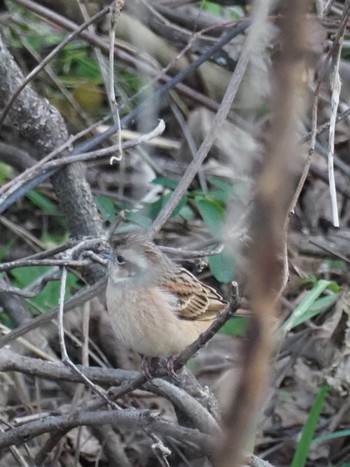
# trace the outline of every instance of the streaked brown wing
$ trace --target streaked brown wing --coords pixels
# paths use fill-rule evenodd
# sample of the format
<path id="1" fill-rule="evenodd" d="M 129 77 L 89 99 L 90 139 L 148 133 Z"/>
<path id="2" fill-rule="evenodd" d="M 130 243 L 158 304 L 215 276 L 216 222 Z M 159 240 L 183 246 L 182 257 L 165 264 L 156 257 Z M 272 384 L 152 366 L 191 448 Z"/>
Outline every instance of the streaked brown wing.
<path id="1" fill-rule="evenodd" d="M 227 302 L 212 288 L 202 283 L 186 269 L 179 268 L 176 273 L 175 277 L 171 281 L 167 281 L 162 285 L 166 290 L 178 298 L 177 308 L 177 312 L 180 318 L 192 320 L 213 320 L 216 314 L 226 306 Z"/>

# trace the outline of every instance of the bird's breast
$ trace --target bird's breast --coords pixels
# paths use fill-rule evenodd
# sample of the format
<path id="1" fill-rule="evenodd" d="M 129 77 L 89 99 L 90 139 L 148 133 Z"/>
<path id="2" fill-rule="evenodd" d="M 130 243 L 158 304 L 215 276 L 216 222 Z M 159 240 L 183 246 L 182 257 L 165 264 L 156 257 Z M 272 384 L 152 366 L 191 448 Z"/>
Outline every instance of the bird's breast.
<path id="1" fill-rule="evenodd" d="M 199 336 L 210 323 L 186 321 L 178 318 L 174 309 L 177 301 L 176 297 L 156 287 L 136 287 L 111 284 L 109 282 L 106 293 L 107 306 L 113 328 L 118 338 L 128 347 L 146 356 L 169 356 L 179 353 Z"/>

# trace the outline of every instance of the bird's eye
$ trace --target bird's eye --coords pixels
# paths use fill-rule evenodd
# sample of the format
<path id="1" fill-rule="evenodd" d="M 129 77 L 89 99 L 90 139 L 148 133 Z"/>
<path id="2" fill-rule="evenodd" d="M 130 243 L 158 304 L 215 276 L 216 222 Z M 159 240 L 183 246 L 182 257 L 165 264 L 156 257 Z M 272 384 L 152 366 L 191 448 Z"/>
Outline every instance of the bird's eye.
<path id="1" fill-rule="evenodd" d="M 120 265 L 121 265 L 125 264 L 125 260 L 124 256 L 120 255 L 117 255 L 116 258 L 117 263 Z"/>

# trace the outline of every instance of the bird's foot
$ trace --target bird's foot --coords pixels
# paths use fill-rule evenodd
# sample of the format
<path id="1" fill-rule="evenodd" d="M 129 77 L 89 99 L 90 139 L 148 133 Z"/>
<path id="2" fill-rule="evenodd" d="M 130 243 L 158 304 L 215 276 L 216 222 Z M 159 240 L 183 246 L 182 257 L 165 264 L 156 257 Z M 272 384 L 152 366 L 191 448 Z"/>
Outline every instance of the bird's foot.
<path id="1" fill-rule="evenodd" d="M 156 357 L 151 357 L 143 356 L 142 363 L 142 372 L 148 380 L 149 380 L 161 374 L 162 365 L 164 364 L 164 360 L 162 360 Z M 173 355 L 172 357 L 167 358 L 165 362 L 165 369 L 168 376 L 175 381 L 179 380 L 177 375 L 174 369 L 174 363 L 175 359 Z"/>
<path id="2" fill-rule="evenodd" d="M 152 373 L 154 372 L 155 367 L 155 363 L 157 359 L 158 358 L 143 356 L 142 363 L 142 372 L 148 380 L 152 379 L 154 377 Z"/>
<path id="3" fill-rule="evenodd" d="M 169 377 L 176 381 L 179 381 L 178 375 L 176 373 L 174 369 L 174 361 L 175 359 L 173 355 L 166 360 L 166 370 Z"/>

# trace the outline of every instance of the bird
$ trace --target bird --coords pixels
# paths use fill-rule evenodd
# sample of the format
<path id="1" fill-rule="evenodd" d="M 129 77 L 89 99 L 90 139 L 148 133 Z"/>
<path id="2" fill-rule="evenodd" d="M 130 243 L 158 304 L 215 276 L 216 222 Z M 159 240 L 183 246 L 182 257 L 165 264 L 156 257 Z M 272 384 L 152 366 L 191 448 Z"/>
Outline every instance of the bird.
<path id="1" fill-rule="evenodd" d="M 109 257 L 106 296 L 107 309 L 114 333 L 127 347 L 147 358 L 172 358 L 180 353 L 200 336 L 211 324 L 219 312 L 225 309 L 228 303 L 215 289 L 203 283 L 186 269 L 176 264 L 153 242 L 142 234 L 129 234 L 121 238 L 114 250 L 104 255 Z"/>

